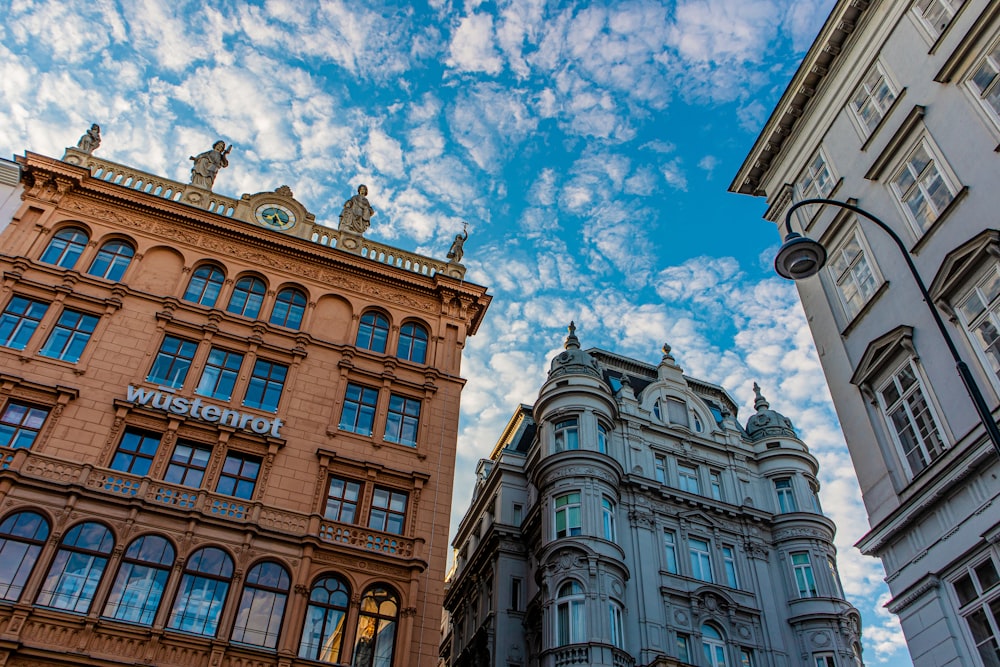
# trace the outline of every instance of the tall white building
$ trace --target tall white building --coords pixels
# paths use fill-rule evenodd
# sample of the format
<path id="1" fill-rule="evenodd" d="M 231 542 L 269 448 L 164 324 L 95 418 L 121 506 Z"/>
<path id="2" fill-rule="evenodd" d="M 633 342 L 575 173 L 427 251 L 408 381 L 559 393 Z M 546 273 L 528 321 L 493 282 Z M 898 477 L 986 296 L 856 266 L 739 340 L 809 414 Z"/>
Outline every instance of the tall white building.
<path id="1" fill-rule="evenodd" d="M 534 406 L 520 406 L 478 470 L 474 497 L 455 538 L 456 560 L 444 602 L 449 615 L 442 644 L 442 664 L 458 667 L 559 667 L 573 665 L 617 667 L 699 665 L 703 667 L 860 667 L 860 614 L 843 597 L 833 542 L 835 526 L 818 505 L 817 463 L 786 417 L 771 409 L 758 389 L 754 412 L 743 427 L 736 419 L 736 404 L 722 387 L 684 375 L 667 346 L 657 367 L 596 348 L 583 352 L 572 328 L 563 353 L 556 355 Z"/>
<path id="2" fill-rule="evenodd" d="M 767 220 L 777 223 L 782 236 L 785 213 L 793 202 L 812 197 L 833 198 L 856 205 L 880 219 L 901 239 L 958 349 L 995 416 L 1000 392 L 1000 222 L 1000 86 L 1000 3 L 988 0 L 838 1 L 732 183 L 730 191 L 768 198 Z M 893 598 L 887 607 L 900 618 L 915 666 L 1000 665 L 1000 517 L 996 502 L 1000 488 L 1000 465 L 946 344 L 898 248 L 887 233 L 868 220 L 836 206 L 807 206 L 792 214 L 792 231 L 822 242 L 830 255 L 819 274 L 796 283 L 859 479 L 871 527 L 857 546 L 882 559 Z"/>

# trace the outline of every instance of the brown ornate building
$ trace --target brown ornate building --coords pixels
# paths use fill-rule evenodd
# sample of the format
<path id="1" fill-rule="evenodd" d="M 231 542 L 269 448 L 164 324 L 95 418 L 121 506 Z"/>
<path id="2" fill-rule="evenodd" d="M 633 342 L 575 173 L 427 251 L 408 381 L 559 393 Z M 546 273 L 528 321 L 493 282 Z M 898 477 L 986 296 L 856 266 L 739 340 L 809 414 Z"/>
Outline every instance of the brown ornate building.
<path id="1" fill-rule="evenodd" d="M 376 667 L 433 665 L 437 654 L 461 388 L 460 365 L 465 338 L 476 332 L 490 300 L 484 288 L 464 281 L 465 268 L 380 245 L 356 233 L 319 226 L 287 186 L 234 199 L 105 161 L 69 148 L 62 161 L 30 153 L 19 159 L 22 198 L 0 241 L 0 665 L 165 665 L 243 667 L 342 664 Z"/>

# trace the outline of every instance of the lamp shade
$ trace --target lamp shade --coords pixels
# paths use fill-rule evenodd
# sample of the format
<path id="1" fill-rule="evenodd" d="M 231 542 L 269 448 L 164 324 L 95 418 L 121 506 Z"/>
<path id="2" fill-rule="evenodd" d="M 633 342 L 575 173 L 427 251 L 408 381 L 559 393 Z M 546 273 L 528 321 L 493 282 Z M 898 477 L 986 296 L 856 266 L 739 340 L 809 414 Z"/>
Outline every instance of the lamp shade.
<path id="1" fill-rule="evenodd" d="M 783 244 L 778 252 L 774 263 L 775 271 L 782 277 L 793 280 L 798 280 L 816 275 L 826 262 L 827 256 L 825 248 L 818 242 L 793 232 L 787 235 Z"/>

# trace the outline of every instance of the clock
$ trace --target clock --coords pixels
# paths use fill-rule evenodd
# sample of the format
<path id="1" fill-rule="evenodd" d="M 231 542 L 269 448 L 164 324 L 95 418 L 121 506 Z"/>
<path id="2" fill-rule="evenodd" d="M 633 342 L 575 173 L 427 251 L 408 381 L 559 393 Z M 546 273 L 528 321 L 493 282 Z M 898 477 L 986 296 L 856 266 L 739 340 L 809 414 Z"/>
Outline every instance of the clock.
<path id="1" fill-rule="evenodd" d="M 266 203 L 256 208 L 255 217 L 258 223 L 266 227 L 277 230 L 287 230 L 296 224 L 296 216 L 291 210 L 284 206 L 272 203 Z"/>

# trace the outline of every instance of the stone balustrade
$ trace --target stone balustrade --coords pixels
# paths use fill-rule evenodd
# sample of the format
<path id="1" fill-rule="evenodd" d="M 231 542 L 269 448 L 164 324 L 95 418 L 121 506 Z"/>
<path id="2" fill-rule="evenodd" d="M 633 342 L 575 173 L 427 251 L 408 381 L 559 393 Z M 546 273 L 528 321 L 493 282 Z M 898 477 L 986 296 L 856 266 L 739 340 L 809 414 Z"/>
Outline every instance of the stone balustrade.
<path id="1" fill-rule="evenodd" d="M 165 199 L 182 203 L 230 218 L 237 212 L 239 201 L 189 184 L 184 184 L 96 157 L 75 148 L 67 148 L 62 161 L 86 168 L 90 171 L 93 178 Z M 458 279 L 464 279 L 466 268 L 460 264 L 437 260 L 369 240 L 358 234 L 339 230 L 314 223 L 309 238 L 312 242 L 359 256 L 380 264 L 391 266 L 429 277 L 439 273 Z"/>
<path id="2" fill-rule="evenodd" d="M 95 492 L 128 499 L 139 499 L 149 506 L 169 506 L 177 509 L 231 522 L 256 525 L 269 531 L 299 537 L 306 535 L 316 537 L 327 543 L 343 545 L 366 552 L 376 552 L 405 559 L 414 558 L 416 540 L 355 525 L 320 519 L 315 515 L 293 512 L 266 506 L 258 501 L 249 501 L 200 489 L 196 489 L 89 465 L 70 462 L 22 449 L 13 450 L 0 447 L 0 471 L 7 470 L 28 478 L 44 480 L 59 486 L 83 486 Z"/>

